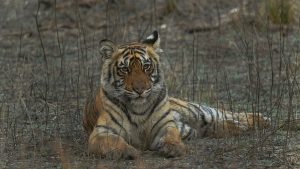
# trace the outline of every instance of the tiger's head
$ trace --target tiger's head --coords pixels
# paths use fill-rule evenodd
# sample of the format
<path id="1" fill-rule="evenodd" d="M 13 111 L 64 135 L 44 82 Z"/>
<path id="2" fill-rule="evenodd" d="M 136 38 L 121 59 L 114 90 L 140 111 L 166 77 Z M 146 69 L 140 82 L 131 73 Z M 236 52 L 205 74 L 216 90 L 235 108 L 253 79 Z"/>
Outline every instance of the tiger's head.
<path id="1" fill-rule="evenodd" d="M 102 40 L 100 43 L 100 53 L 103 59 L 101 82 L 102 87 L 105 93 L 112 99 L 116 100 L 130 108 L 133 108 L 136 113 L 144 111 L 156 100 L 166 96 L 166 89 L 160 67 L 159 57 L 158 53 L 163 51 L 160 48 L 160 39 L 157 31 L 154 31 L 153 33 L 140 43 L 132 43 L 120 45 L 115 45 L 111 40 Z"/>

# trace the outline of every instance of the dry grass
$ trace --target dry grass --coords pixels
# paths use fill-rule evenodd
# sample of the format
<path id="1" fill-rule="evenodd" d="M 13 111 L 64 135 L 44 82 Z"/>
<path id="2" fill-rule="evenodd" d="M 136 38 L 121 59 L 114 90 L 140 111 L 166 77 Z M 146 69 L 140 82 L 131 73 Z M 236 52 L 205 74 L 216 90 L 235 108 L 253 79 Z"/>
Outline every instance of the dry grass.
<path id="1" fill-rule="evenodd" d="M 292 8 L 293 2 L 292 0 L 269 0 L 265 2 L 264 7 L 265 7 L 264 12 L 271 21 L 272 23 L 277 24 L 290 24 L 294 22 L 295 22 L 296 18 L 295 17 L 295 11 L 293 11 L 297 9 Z"/>
<path id="2" fill-rule="evenodd" d="M 215 29 L 187 32 L 187 26 L 202 22 L 209 26 L 211 21 L 218 21 L 218 17 L 223 16 L 232 9 L 237 8 L 238 0 L 218 1 L 218 3 L 209 1 L 137 1 L 107 1 L 80 0 L 69 2 L 58 0 L 54 1 L 20 2 L 6 0 L 0 8 L 1 23 L 0 40 L 1 49 L 0 54 L 0 113 L 1 125 L 0 134 L 1 152 L 0 168 L 300 168 L 300 144 L 299 125 L 300 107 L 299 79 L 300 71 L 299 28 L 294 24 L 292 29 L 283 26 L 275 30 L 270 28 L 270 19 L 260 23 L 265 29 L 261 29 L 256 25 L 245 21 L 243 17 L 224 25 L 220 25 Z M 137 161 L 116 160 L 111 161 L 91 156 L 86 151 L 86 137 L 81 125 L 82 111 L 86 97 L 99 86 L 101 63 L 97 47 L 99 39 L 108 38 L 119 42 L 139 40 L 154 29 L 158 29 L 162 37 L 162 46 L 165 52 L 161 56 L 170 95 L 197 102 L 238 112 L 261 112 L 272 119 L 272 127 L 269 129 L 234 138 L 216 139 L 198 139 L 188 142 L 189 152 L 184 158 L 166 159 L 153 152 L 145 151 Z M 246 7 L 250 12 L 258 9 L 258 2 L 252 0 Z M 286 19 L 280 18 L 290 23 L 290 14 L 286 14 Z M 274 8 L 271 12 L 275 19 L 278 15 Z"/>

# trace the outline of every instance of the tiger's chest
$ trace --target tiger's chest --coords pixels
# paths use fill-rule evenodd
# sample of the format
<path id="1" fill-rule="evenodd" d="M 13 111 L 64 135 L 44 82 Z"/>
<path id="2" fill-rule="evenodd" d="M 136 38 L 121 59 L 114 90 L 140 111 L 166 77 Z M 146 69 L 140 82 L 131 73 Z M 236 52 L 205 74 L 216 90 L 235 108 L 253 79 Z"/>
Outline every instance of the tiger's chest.
<path id="1" fill-rule="evenodd" d="M 164 116 L 169 109 L 169 105 L 167 103 L 164 107 L 163 105 L 160 109 L 157 109 L 153 112 L 148 112 L 151 114 L 146 114 L 142 116 L 136 116 L 138 115 L 131 116 L 130 123 L 128 142 L 136 147 L 138 147 L 141 149 L 146 149 L 152 142 L 154 138 L 153 137 L 153 133 L 158 130 L 160 126 L 160 122 L 162 122 L 173 119 L 173 116 L 165 117 Z"/>
<path id="2" fill-rule="evenodd" d="M 148 147 L 150 140 L 149 135 L 146 128 L 141 125 L 137 127 L 136 126 L 132 126 L 131 130 L 130 130 L 128 142 L 134 146 L 135 147 L 144 150 Z"/>

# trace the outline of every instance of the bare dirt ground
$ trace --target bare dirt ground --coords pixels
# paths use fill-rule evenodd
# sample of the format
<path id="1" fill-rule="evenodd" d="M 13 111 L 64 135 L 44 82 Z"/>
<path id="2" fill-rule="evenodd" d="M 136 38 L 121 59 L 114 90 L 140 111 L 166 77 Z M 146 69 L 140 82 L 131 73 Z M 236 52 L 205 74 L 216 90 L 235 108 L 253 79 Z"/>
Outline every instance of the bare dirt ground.
<path id="1" fill-rule="evenodd" d="M 259 1 L 252 1 L 244 6 L 252 15 L 230 15 L 230 11 L 234 11 L 244 5 L 238 0 L 214 1 L 207 0 L 199 1 L 160 0 L 148 1 L 119 0 L 109 1 L 95 0 L 57 1 L 43 0 L 38 1 L 4 0 L 0 6 L 0 88 L 0 144 L 0 168 L 144 168 L 300 168 L 300 124 L 295 119 L 300 116 L 300 95 L 299 90 L 300 68 L 300 30 L 297 24 L 289 25 L 274 25 L 267 19 L 255 15 L 260 5 Z M 163 64 L 170 95 L 184 99 L 209 105 L 213 107 L 224 107 L 229 110 L 241 112 L 261 112 L 272 119 L 272 127 L 263 131 L 257 131 L 240 137 L 219 139 L 207 138 L 193 140 L 187 143 L 189 151 L 186 156 L 179 158 L 165 158 L 152 151 L 144 151 L 138 160 L 107 160 L 92 156 L 87 153 L 86 136 L 81 125 L 82 110 L 87 97 L 99 85 L 101 62 L 97 47 L 101 39 L 108 38 L 119 43 L 140 40 L 155 29 L 160 32 L 164 52 L 161 57 Z"/>

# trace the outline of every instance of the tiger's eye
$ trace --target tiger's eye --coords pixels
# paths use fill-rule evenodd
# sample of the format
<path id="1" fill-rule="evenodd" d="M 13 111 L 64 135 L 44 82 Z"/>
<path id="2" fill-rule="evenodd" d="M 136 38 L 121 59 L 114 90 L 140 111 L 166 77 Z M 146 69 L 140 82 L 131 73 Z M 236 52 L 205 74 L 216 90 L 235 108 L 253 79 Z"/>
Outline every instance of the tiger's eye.
<path id="1" fill-rule="evenodd" d="M 124 73 L 127 73 L 129 71 L 128 67 L 121 67 L 119 70 Z"/>
<path id="2" fill-rule="evenodd" d="M 151 68 L 151 64 L 149 63 L 145 64 L 143 66 L 144 71 L 145 70 L 149 70 Z"/>

